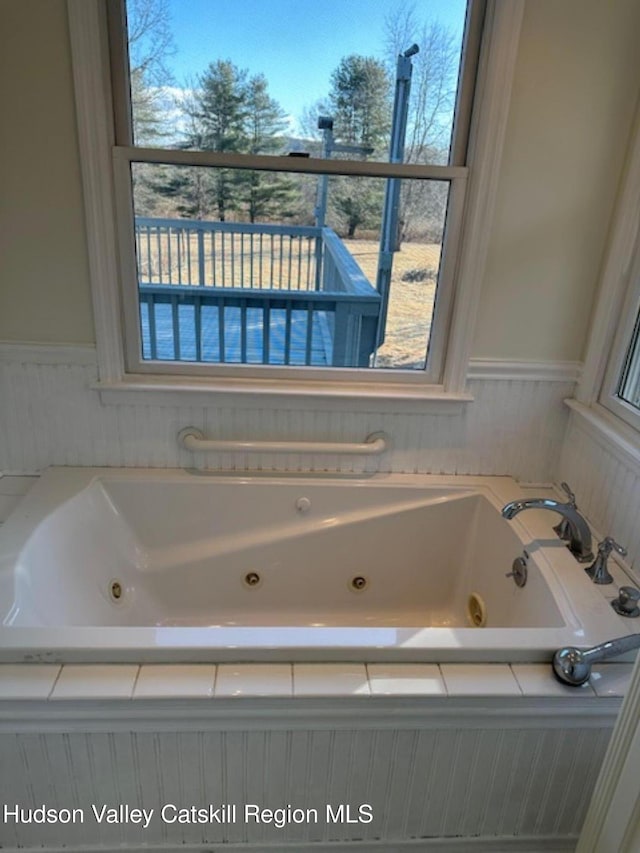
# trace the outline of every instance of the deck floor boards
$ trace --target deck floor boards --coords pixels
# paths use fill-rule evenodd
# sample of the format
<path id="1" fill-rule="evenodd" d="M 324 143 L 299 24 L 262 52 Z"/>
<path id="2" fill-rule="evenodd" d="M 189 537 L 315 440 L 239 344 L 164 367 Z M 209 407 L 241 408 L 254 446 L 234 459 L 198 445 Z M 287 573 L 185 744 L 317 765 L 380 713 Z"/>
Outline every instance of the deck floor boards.
<path id="1" fill-rule="evenodd" d="M 224 350 L 221 354 L 218 310 L 218 306 L 203 306 L 201 320 L 201 361 L 208 363 L 243 363 L 241 348 L 241 308 L 228 306 L 224 310 Z M 179 352 L 176 351 L 171 305 L 166 304 L 156 304 L 155 312 L 156 358 L 165 361 L 197 361 L 195 310 L 193 305 L 180 305 L 178 313 Z M 246 357 L 245 364 L 285 364 L 285 311 L 280 309 L 270 311 L 269 336 L 269 359 L 265 361 L 263 346 L 263 314 L 261 309 L 249 308 L 247 312 Z M 325 311 L 313 311 L 310 365 L 327 367 L 331 362 L 331 336 Z M 291 335 L 289 364 L 303 366 L 306 362 L 306 348 L 308 316 L 306 311 L 293 311 L 291 315 Z M 143 359 L 152 358 L 148 310 L 142 305 L 141 316 L 141 326 Z"/>

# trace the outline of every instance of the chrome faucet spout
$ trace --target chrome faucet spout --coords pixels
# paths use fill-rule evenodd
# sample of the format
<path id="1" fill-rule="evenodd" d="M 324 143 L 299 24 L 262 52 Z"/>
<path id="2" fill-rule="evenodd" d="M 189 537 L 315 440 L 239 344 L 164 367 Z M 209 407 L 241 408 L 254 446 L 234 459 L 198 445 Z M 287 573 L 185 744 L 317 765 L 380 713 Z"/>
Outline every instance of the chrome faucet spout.
<path id="1" fill-rule="evenodd" d="M 550 510 L 559 514 L 566 520 L 570 534 L 569 549 L 579 562 L 588 562 L 594 559 L 592 548 L 591 532 L 586 521 L 572 502 L 566 503 L 547 498 L 532 498 L 513 501 L 505 505 L 502 510 L 502 516 L 508 520 L 512 519 L 521 512 L 528 509 L 541 509 Z"/>
<path id="2" fill-rule="evenodd" d="M 552 664 L 554 672 L 558 679 L 572 686 L 580 686 L 590 678 L 592 665 L 635 649 L 640 648 L 640 632 L 611 640 L 585 650 L 580 650 L 574 647 L 566 647 L 558 650 L 554 655 Z"/>

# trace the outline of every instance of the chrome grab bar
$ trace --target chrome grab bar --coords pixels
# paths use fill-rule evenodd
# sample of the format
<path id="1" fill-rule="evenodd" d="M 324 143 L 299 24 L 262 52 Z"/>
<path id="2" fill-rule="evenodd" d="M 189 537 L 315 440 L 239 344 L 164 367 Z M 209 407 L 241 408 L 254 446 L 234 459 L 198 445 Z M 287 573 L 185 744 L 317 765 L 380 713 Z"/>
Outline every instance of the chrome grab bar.
<path id="1" fill-rule="evenodd" d="M 195 452 L 240 452 L 293 453 L 367 455 L 379 455 L 389 448 L 389 437 L 383 432 L 370 433 L 361 443 L 347 443 L 302 441 L 218 440 L 205 439 L 202 431 L 194 427 L 186 427 L 178 433 L 178 443 L 186 449 Z"/>

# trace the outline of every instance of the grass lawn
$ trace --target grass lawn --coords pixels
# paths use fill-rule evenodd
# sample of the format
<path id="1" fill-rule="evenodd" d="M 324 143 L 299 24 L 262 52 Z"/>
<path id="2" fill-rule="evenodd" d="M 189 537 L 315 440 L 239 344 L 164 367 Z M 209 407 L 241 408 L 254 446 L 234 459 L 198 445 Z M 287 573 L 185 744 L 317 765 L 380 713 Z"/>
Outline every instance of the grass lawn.
<path id="1" fill-rule="evenodd" d="M 380 367 L 423 367 L 431 325 L 441 247 L 437 244 L 405 243 L 394 257 L 385 341 L 379 350 L 376 365 Z M 374 241 L 343 240 L 346 245 L 371 283 L 375 285 L 378 257 L 378 243 Z M 402 275 L 414 270 L 426 270 L 428 277 L 422 281 L 402 281 Z"/>

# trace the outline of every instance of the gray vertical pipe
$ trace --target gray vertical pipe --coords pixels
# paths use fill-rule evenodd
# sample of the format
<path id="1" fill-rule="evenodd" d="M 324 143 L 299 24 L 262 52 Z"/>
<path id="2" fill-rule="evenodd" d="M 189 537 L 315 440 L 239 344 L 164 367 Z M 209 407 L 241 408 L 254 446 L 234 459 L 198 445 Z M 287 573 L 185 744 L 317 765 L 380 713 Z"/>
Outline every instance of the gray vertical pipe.
<path id="1" fill-rule="evenodd" d="M 391 178 L 386 181 L 376 286 L 382 298 L 376 338 L 376 349 L 384 342 L 386 321 L 394 252 L 397 234 L 398 211 L 400 194 L 400 179 Z M 404 152 L 412 71 L 412 57 L 420 50 L 415 44 L 398 56 L 389 158 L 389 163 L 403 163 Z"/>

